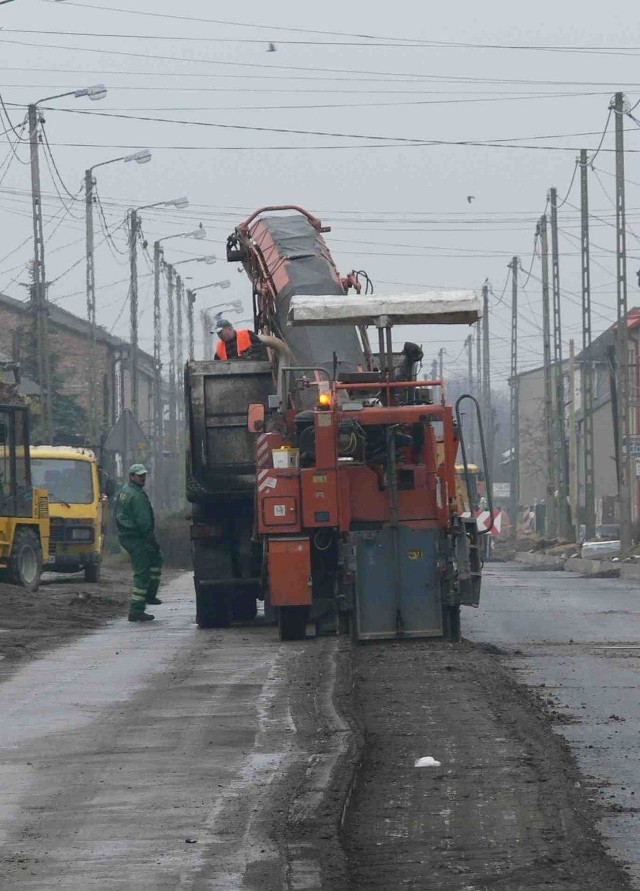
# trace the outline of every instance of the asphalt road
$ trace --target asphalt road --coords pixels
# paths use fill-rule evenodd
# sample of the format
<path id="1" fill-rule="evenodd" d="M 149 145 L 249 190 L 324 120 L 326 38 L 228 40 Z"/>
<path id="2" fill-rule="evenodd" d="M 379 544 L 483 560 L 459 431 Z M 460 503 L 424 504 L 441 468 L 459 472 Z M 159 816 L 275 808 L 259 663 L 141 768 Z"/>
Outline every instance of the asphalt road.
<path id="1" fill-rule="evenodd" d="M 5 889 L 143 889 L 261 889 L 306 889 L 320 887 L 321 860 L 328 863 L 339 887 L 340 859 L 335 827 L 337 822 L 325 795 L 336 779 L 332 772 L 351 735 L 331 705 L 339 646 L 335 638 L 282 646 L 273 627 L 234 628 L 219 632 L 195 628 L 191 576 L 184 574 L 173 582 L 162 606 L 155 608 L 157 620 L 141 627 L 119 619 L 23 666 L 0 686 L 0 888 Z"/>
<path id="2" fill-rule="evenodd" d="M 593 798 L 602 808 L 600 827 L 614 857 L 629 865 L 635 886 L 640 888 L 640 762 L 637 754 L 640 725 L 640 587 L 635 583 L 618 580 L 585 578 L 568 572 L 538 571 L 512 564 L 494 564 L 486 569 L 480 610 L 463 612 L 463 634 L 472 641 L 494 646 L 505 652 L 504 663 L 516 673 L 516 678 L 547 698 L 554 720 L 554 730 L 568 740 Z"/>

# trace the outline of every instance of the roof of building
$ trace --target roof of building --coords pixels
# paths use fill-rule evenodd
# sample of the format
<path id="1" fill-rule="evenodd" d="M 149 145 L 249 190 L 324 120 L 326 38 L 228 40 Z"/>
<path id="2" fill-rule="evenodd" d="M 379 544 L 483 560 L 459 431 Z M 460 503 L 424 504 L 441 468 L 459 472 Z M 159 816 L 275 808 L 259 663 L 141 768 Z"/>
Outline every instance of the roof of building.
<path id="1" fill-rule="evenodd" d="M 49 320 L 55 325 L 67 329 L 87 338 L 91 337 L 91 324 L 86 320 L 51 302 L 46 302 Z M 112 349 L 127 352 L 129 348 L 129 343 L 120 338 L 112 336 L 104 327 L 97 325 L 96 330 L 96 341 L 105 344 Z M 0 293 L 0 306 L 4 305 L 20 313 L 27 314 L 31 312 L 30 302 L 19 300 L 8 295 Z M 153 367 L 153 356 L 138 348 L 139 364 L 146 370 Z"/>
<path id="2" fill-rule="evenodd" d="M 611 346 L 615 346 L 617 334 L 617 321 L 591 342 L 591 345 L 585 350 L 581 351 L 576 357 L 577 361 L 588 359 L 598 362 L 603 362 L 607 361 L 607 349 Z M 640 329 L 640 308 L 634 307 L 627 312 L 627 326 L 629 330 Z"/>

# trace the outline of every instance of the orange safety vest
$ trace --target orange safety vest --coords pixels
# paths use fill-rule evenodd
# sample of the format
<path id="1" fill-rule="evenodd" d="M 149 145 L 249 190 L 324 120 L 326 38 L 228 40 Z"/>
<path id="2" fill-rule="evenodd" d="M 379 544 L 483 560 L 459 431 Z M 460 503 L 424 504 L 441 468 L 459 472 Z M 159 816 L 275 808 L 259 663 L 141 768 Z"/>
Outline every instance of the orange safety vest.
<path id="1" fill-rule="evenodd" d="M 247 328 L 236 332 L 237 357 L 252 346 L 251 333 Z M 227 351 L 225 342 L 223 340 L 219 340 L 216 349 L 216 354 L 219 360 L 227 361 Z"/>

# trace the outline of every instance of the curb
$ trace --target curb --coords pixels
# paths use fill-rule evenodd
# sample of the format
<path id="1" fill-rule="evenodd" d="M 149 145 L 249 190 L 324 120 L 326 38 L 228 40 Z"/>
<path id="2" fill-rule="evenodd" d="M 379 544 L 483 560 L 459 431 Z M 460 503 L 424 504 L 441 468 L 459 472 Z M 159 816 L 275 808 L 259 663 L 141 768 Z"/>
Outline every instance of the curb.
<path id="1" fill-rule="evenodd" d="M 560 570 L 564 569 L 565 562 L 565 558 L 552 556 L 542 553 L 516 552 L 515 557 L 515 562 L 525 565 L 536 567 L 542 569 L 556 569 Z"/>
<path id="2" fill-rule="evenodd" d="M 620 563 L 609 560 L 584 559 L 579 557 L 562 558 L 544 554 L 524 552 L 517 552 L 514 559 L 517 563 L 543 570 L 563 570 L 587 577 L 604 578 L 640 579 L 640 565 Z"/>

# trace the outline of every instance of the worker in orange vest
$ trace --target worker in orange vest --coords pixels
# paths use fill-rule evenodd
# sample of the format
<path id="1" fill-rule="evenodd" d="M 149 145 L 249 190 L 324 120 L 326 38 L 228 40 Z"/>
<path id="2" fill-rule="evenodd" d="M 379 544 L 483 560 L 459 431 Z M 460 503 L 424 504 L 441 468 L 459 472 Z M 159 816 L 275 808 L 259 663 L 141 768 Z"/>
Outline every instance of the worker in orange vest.
<path id="1" fill-rule="evenodd" d="M 257 335 L 253 332 L 247 329 L 236 331 L 231 323 L 225 319 L 218 319 L 216 326 L 216 332 L 219 338 L 214 359 L 226 361 L 241 358 L 243 353 L 255 347 L 260 348 L 260 352 L 264 352 L 264 347 Z M 256 356 L 257 359 L 263 356 Z"/>

